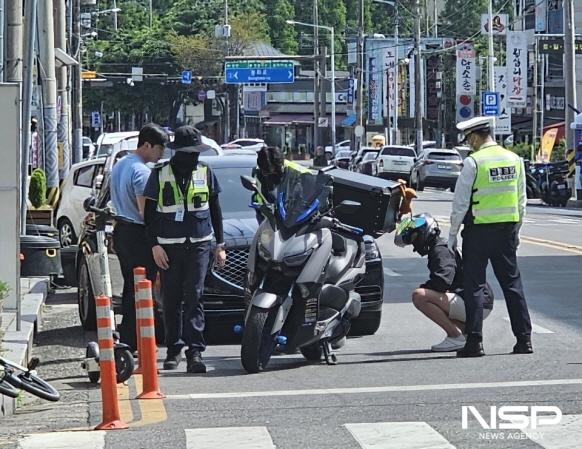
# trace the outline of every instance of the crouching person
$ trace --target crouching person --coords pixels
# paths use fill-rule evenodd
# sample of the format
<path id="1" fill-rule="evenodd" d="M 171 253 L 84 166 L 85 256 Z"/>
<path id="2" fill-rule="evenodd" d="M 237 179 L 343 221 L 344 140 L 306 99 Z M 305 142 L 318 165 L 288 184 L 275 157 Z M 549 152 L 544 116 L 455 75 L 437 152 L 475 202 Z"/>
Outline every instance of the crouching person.
<path id="1" fill-rule="evenodd" d="M 465 346 L 465 338 L 463 334 L 466 317 L 465 306 L 463 298 L 463 283 L 461 254 L 457 251 L 453 253 L 447 246 L 447 241 L 439 236 L 441 232 L 437 222 L 428 214 L 422 214 L 403 219 L 397 229 L 395 237 L 395 244 L 401 247 L 412 245 L 415 252 L 422 256 L 428 256 L 429 279 L 412 292 L 412 301 L 416 308 L 446 332 L 446 338 L 440 343 L 432 346 L 431 350 L 435 352 L 457 351 Z M 484 290 L 484 319 L 492 312 L 494 296 L 488 283 Z"/>

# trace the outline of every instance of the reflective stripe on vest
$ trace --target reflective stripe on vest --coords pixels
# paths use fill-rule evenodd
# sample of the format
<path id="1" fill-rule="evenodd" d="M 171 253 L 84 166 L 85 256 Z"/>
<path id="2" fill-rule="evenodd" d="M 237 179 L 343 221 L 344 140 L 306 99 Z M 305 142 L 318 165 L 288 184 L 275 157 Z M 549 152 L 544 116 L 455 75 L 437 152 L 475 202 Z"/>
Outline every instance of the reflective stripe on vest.
<path id="1" fill-rule="evenodd" d="M 521 169 L 521 160 L 517 155 L 497 145 L 491 145 L 481 149 L 470 156 L 475 160 L 477 169 L 476 177 L 473 184 L 472 207 L 473 220 L 474 224 L 487 224 L 519 221 L 518 196 L 518 185 Z"/>
<path id="2" fill-rule="evenodd" d="M 311 173 L 311 170 L 293 161 L 285 160 L 284 163 L 284 168 L 293 170 L 297 171 L 302 174 Z M 258 204 L 263 204 L 263 200 L 260 195 L 259 196 L 256 192 L 252 194 L 251 202 Z M 262 193 L 262 188 L 260 180 L 255 176 L 256 185 L 259 191 Z"/>
<path id="3" fill-rule="evenodd" d="M 157 210 L 159 213 L 172 214 L 184 209 L 184 197 L 182 192 L 177 183 L 170 164 L 166 164 L 159 170 L 159 188 Z M 189 183 L 187 195 L 187 212 L 195 212 L 209 209 L 208 198 L 209 200 L 209 189 L 207 179 L 207 167 L 203 165 L 197 168 L 192 174 L 191 182 Z M 172 204 L 165 204 L 164 199 L 164 189 L 168 184 L 172 190 Z M 194 202 L 197 197 L 200 202 L 200 207 L 195 207 Z"/>

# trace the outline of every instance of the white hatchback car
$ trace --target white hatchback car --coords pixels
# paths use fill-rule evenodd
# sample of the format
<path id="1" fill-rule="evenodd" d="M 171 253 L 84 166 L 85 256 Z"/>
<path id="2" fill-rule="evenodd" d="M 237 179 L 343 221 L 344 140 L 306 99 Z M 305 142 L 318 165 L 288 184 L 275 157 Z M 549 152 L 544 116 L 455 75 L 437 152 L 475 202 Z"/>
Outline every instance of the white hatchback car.
<path id="1" fill-rule="evenodd" d="M 247 138 L 241 138 L 231 141 L 226 145 L 240 145 L 242 148 L 255 150 L 257 152 L 262 149 L 265 145 L 265 141 L 263 139 Z"/>
<path id="2" fill-rule="evenodd" d="M 408 179 L 416 157 L 416 153 L 413 148 L 406 146 L 388 145 L 383 147 L 377 159 L 378 175 L 383 178 L 399 178 Z"/>
<path id="3" fill-rule="evenodd" d="M 102 157 L 100 158 L 92 159 L 78 163 L 72 166 L 69 173 L 62 186 L 62 190 L 60 202 L 57 212 L 57 227 L 59 231 L 59 239 L 62 247 L 67 247 L 76 244 L 80 233 L 81 224 L 86 214 L 83 205 L 84 200 L 91 196 L 94 184 L 97 177 L 103 173 L 104 166 L 106 158 Z"/>

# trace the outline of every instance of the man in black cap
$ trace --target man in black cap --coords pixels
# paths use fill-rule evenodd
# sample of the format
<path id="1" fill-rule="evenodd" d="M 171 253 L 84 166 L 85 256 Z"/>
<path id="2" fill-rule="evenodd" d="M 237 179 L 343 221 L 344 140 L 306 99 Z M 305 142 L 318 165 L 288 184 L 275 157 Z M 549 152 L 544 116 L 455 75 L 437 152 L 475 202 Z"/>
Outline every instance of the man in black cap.
<path id="1" fill-rule="evenodd" d="M 465 332 L 467 336 L 465 347 L 457 352 L 457 357 L 479 357 L 484 355 L 482 342 L 483 308 L 487 264 L 491 261 L 494 273 L 503 291 L 516 343 L 512 352 L 516 354 L 529 354 L 533 352 L 531 341 L 531 322 L 526 302 L 516 254 L 519 243 L 519 232 L 525 215 L 527 201 L 524 163 L 520 157 L 497 144 L 491 136 L 494 126 L 494 119 L 490 117 L 477 117 L 457 124 L 457 128 L 465 134 L 465 139 L 474 151 L 465 161 L 455 188 L 450 222 L 449 248 L 455 249 L 460 226 L 464 224 L 462 245 L 466 318 Z"/>
<path id="2" fill-rule="evenodd" d="M 161 286 L 164 299 L 163 306 L 167 353 L 163 369 L 176 370 L 181 360 L 182 347 L 186 346 L 187 369 L 188 373 L 206 373 L 201 354 L 205 349 L 204 333 L 205 323 L 204 310 L 201 301 L 210 255 L 211 242 L 214 234 L 215 241 L 214 262 L 223 266 L 226 258 L 223 236 L 222 214 L 219 201 L 220 187 L 215 176 L 207 166 L 199 162 L 199 153 L 209 148 L 202 143 L 201 133 L 190 125 L 176 129 L 173 147 L 175 154 L 170 160 L 154 167 L 143 195 L 147 198 L 145 218 L 154 259 L 161 272 Z"/>

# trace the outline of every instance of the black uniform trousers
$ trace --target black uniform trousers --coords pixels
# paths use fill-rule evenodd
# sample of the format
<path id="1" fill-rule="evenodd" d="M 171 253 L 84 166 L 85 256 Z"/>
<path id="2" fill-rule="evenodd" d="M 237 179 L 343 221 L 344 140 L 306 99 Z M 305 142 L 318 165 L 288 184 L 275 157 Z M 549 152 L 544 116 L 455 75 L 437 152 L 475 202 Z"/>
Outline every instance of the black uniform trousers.
<path id="1" fill-rule="evenodd" d="M 122 221 L 118 221 L 115 226 L 113 234 L 114 249 L 118 257 L 124 282 L 122 298 L 122 310 L 123 318 L 119 330 L 121 342 L 126 343 L 134 349 L 137 349 L 135 298 L 134 281 L 133 268 L 142 267 L 146 268 L 147 278 L 153 282 L 156 278 L 157 270 L 146 234 L 145 226 Z"/>
<path id="2" fill-rule="evenodd" d="M 165 332 L 165 337 L 168 355 L 176 355 L 185 345 L 194 351 L 204 351 L 206 346 L 204 338 L 205 320 L 204 309 L 201 300 L 209 262 L 210 248 L 210 242 L 194 243 L 188 243 L 181 244 L 162 245 L 167 254 L 169 261 L 169 268 L 161 271 Z"/>
<path id="3" fill-rule="evenodd" d="M 497 223 L 491 224 L 466 225 L 462 233 L 463 241 L 462 245 L 463 255 L 464 299 L 466 310 L 466 334 L 478 340 L 482 340 L 483 311 L 483 292 L 486 282 L 486 269 L 489 261 L 491 261 L 495 276 L 500 284 L 505 298 L 513 333 L 518 340 L 529 339 L 531 334 L 531 322 L 524 294 L 521 277 L 517 263 L 518 228 L 516 223 Z"/>

